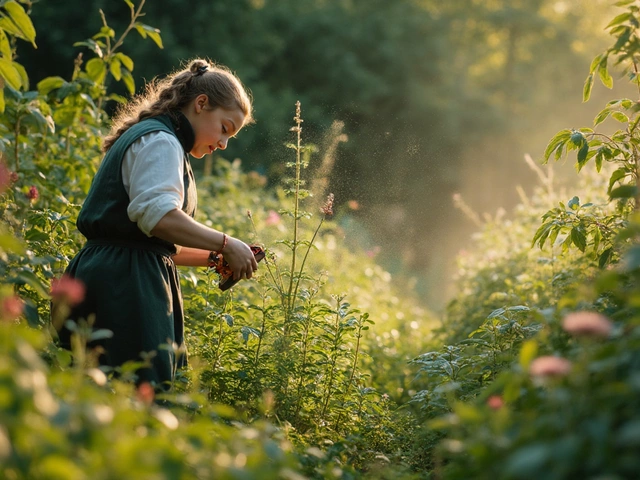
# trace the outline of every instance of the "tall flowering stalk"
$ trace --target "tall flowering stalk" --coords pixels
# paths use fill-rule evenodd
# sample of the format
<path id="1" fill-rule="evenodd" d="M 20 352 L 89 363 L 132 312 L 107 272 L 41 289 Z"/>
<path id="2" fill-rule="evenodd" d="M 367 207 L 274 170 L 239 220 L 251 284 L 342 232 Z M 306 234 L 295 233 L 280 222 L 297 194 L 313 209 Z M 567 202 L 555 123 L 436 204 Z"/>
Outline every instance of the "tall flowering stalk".
<path id="1" fill-rule="evenodd" d="M 301 160 L 302 156 L 302 139 L 301 134 L 302 130 L 301 105 L 300 101 L 296 101 L 296 114 L 294 118 L 296 125 L 290 129 L 296 133 L 296 143 L 294 147 L 296 154 L 294 188 L 294 225 L 293 232 L 292 255 L 289 286 L 286 299 L 287 303 L 286 305 L 287 317 L 291 312 L 295 303 L 292 295 L 294 287 L 294 275 L 296 264 L 296 259 L 298 243 L 298 233 L 300 206 L 300 202 L 301 170 L 302 164 Z"/>

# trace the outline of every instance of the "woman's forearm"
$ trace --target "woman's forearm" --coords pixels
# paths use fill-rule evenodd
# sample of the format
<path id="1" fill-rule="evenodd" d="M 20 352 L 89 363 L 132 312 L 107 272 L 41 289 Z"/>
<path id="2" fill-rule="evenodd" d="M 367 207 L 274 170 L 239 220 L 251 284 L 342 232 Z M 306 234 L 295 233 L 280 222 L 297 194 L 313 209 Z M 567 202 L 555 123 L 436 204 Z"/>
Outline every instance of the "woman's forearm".
<path id="1" fill-rule="evenodd" d="M 166 241 L 185 247 L 189 247 L 209 251 L 222 249 L 223 239 L 223 233 L 205 226 L 195 221 L 181 210 L 175 209 L 166 214 L 156 225 L 150 232 L 152 235 Z"/>
<path id="2" fill-rule="evenodd" d="M 201 249 L 186 247 L 181 247 L 178 253 L 172 256 L 175 264 L 181 266 L 191 266 L 198 267 L 207 266 L 209 257 L 210 251 Z"/>

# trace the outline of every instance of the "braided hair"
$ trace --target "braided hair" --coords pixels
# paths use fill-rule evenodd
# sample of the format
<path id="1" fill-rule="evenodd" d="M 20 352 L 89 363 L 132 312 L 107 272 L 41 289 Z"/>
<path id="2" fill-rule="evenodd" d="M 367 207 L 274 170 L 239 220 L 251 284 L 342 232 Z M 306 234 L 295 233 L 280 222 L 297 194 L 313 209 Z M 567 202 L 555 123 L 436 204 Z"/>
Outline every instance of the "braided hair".
<path id="1" fill-rule="evenodd" d="M 160 80 L 156 79 L 145 86 L 145 91 L 120 107 L 113 118 L 111 130 L 104 140 L 102 149 L 105 153 L 125 131 L 142 120 L 164 114 L 169 114 L 180 110 L 200 94 L 206 94 L 210 105 L 214 108 L 220 107 L 226 110 L 240 109 L 245 117 L 245 125 L 253 122 L 251 97 L 237 76 L 227 68 L 203 59 L 196 59 L 191 61 L 188 67 L 177 71 Z"/>

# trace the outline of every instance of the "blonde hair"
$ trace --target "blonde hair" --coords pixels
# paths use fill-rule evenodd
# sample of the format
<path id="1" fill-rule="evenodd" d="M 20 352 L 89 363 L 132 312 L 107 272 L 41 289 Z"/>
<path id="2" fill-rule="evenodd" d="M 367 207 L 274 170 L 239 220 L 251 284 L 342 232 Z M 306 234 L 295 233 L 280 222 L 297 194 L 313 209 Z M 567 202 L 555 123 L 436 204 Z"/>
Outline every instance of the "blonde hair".
<path id="1" fill-rule="evenodd" d="M 161 80 L 155 79 L 146 86 L 145 92 L 135 97 L 129 102 L 119 108 L 113 119 L 110 132 L 105 138 L 102 148 L 105 152 L 113 145 L 118 138 L 132 126 L 145 119 L 164 114 L 169 114 L 180 110 L 200 94 L 206 94 L 211 107 L 215 108 L 220 107 L 226 110 L 240 109 L 245 117 L 245 125 L 253 122 L 252 109 L 252 100 L 249 93 L 245 88 L 239 78 L 227 68 L 203 59 L 193 59 L 188 67 L 173 73 Z"/>

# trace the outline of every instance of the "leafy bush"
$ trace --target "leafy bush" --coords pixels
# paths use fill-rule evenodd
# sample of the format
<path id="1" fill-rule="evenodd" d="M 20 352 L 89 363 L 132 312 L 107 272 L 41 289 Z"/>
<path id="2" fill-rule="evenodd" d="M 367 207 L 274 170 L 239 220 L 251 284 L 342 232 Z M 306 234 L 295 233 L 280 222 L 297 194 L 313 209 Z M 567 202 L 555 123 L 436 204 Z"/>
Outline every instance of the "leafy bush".
<path id="1" fill-rule="evenodd" d="M 638 469 L 638 364 L 640 348 L 638 341 L 638 248 L 636 126 L 640 118 L 629 100 L 614 100 L 594 119 L 595 127 L 609 116 L 627 126 L 609 136 L 590 129 L 564 130 L 551 139 L 544 156 L 560 158 L 566 151 L 576 150 L 578 172 L 593 157 L 597 171 L 582 177 L 580 197 L 560 202 L 551 182 L 537 169 L 547 189 L 538 188 L 533 198 L 524 198 L 511 221 L 497 219 L 487 223 L 477 237 L 480 251 L 460 258 L 462 292 L 448 308 L 453 332 L 442 333 L 449 344 L 414 360 L 422 373 L 430 378 L 430 386 L 412 399 L 422 410 L 434 440 L 421 451 L 440 478 L 562 479 L 567 478 L 634 478 Z M 587 100 L 596 71 L 605 85 L 610 86 L 607 58 L 615 55 L 622 62 L 632 59 L 637 50 L 638 7 L 628 0 L 617 3 L 628 10 L 608 24 L 616 44 L 593 61 L 583 94 Z M 526 247 L 527 237 L 532 238 L 534 249 Z M 598 178 L 600 172 L 608 174 L 610 179 Z M 633 115 L 620 114 L 619 108 Z"/>

